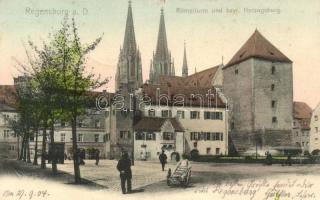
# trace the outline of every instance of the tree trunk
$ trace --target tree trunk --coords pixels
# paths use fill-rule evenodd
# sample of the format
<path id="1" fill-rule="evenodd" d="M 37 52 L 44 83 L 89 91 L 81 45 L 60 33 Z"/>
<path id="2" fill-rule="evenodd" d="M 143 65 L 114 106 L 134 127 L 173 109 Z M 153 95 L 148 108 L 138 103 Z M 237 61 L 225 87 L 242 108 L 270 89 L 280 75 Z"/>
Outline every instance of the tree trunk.
<path id="1" fill-rule="evenodd" d="M 21 147 L 20 151 L 19 160 L 22 160 L 23 158 L 24 142 L 25 136 L 23 135 L 21 139 Z"/>
<path id="2" fill-rule="evenodd" d="M 31 163 L 30 148 L 30 139 L 29 134 L 28 132 L 28 137 L 26 143 L 27 141 L 27 163 Z"/>
<path id="3" fill-rule="evenodd" d="M 72 133 L 73 151 L 73 155 L 74 169 L 74 173 L 75 183 L 81 183 L 80 169 L 79 166 L 79 157 L 77 145 L 76 125 L 76 121 L 77 117 L 75 116 L 74 116 L 71 123 L 72 123 Z"/>
<path id="4" fill-rule="evenodd" d="M 20 158 L 20 151 L 19 153 L 20 149 L 19 150 L 20 142 L 20 136 L 16 134 L 17 138 L 17 160 L 21 159 Z"/>
<path id="5" fill-rule="evenodd" d="M 45 169 L 46 167 L 46 125 L 44 125 L 43 130 L 42 146 L 41 161 L 41 169 Z"/>
<path id="6" fill-rule="evenodd" d="M 36 136 L 35 147 L 34 154 L 34 158 L 33 165 L 38 165 L 38 154 L 37 156 L 38 152 L 38 135 L 39 133 L 37 128 L 35 132 Z"/>
<path id="7" fill-rule="evenodd" d="M 55 176 L 57 173 L 57 159 L 55 151 L 54 140 L 54 123 L 51 123 L 50 137 L 51 149 L 50 151 L 51 153 L 50 157 L 51 155 L 52 171 L 52 172 Z"/>
<path id="8" fill-rule="evenodd" d="M 26 156 L 27 152 L 27 141 L 26 143 L 27 139 L 27 135 L 28 134 L 24 133 L 25 137 L 24 135 L 23 148 L 23 161 L 26 162 L 26 160 L 27 154 Z"/>

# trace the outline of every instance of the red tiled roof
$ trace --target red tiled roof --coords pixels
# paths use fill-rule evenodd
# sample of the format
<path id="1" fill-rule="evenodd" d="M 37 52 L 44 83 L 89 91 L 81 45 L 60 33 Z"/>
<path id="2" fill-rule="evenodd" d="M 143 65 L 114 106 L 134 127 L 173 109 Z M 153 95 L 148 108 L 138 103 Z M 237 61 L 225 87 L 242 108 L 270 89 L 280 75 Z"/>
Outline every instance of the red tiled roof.
<path id="1" fill-rule="evenodd" d="M 312 110 L 309 105 L 308 105 L 304 102 L 295 102 L 293 104 L 293 108 L 294 112 L 293 114 L 294 118 L 298 119 L 301 127 L 303 129 L 310 129 L 310 123 L 312 114 Z"/>
<path id="2" fill-rule="evenodd" d="M 183 132 L 184 130 L 184 129 L 176 118 L 168 118 L 150 117 L 143 117 L 140 121 L 139 120 L 135 126 L 134 125 L 134 130 L 141 131 L 161 131 L 161 128 L 165 122 L 165 121 L 170 120 L 170 121 L 176 132 Z"/>
<path id="3" fill-rule="evenodd" d="M 188 77 L 169 76 L 161 75 L 159 79 L 160 85 L 165 85 L 169 84 L 173 87 L 189 86 L 190 87 L 212 87 L 212 83 L 211 85 L 212 80 L 216 73 L 219 67 L 219 65 L 218 65 L 196 73 L 188 76 Z"/>
<path id="4" fill-rule="evenodd" d="M 292 61 L 287 57 L 263 36 L 261 34 L 257 29 L 252 35 L 240 49 L 232 58 L 224 68 L 226 68 L 230 66 L 241 62 L 250 58 L 258 58 L 273 61 L 286 62 L 291 63 Z"/>
<path id="5" fill-rule="evenodd" d="M 175 105 L 176 106 L 183 106 L 180 104 L 178 105 L 177 102 L 183 101 L 183 105 L 188 107 L 193 106 L 199 107 L 200 106 L 207 106 L 211 105 L 210 107 L 225 107 L 225 103 L 220 98 L 215 96 L 216 92 L 214 87 L 191 87 L 187 86 L 175 87 L 169 85 L 160 85 L 144 84 L 142 87 L 142 91 L 143 95 L 148 97 L 144 100 L 151 101 L 150 103 L 154 105 L 159 103 L 159 99 L 161 105 L 167 105 L 167 100 L 166 98 L 157 98 L 157 90 L 159 90 L 159 95 L 163 96 L 165 95 L 168 99 L 168 105 L 171 106 Z M 215 97 L 211 96 L 210 100 L 209 102 L 208 95 L 209 93 Z"/>

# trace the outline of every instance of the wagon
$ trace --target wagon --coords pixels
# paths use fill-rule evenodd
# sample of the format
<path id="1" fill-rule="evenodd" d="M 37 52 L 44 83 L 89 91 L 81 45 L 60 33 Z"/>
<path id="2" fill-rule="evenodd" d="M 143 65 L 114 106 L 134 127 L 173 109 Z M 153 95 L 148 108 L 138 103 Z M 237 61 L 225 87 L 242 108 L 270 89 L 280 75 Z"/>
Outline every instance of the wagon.
<path id="1" fill-rule="evenodd" d="M 167 182 L 168 186 L 176 185 L 185 186 L 185 187 L 189 185 L 191 174 L 191 167 L 189 166 L 178 166 L 172 174 L 170 168 L 169 170 L 167 178 Z"/>

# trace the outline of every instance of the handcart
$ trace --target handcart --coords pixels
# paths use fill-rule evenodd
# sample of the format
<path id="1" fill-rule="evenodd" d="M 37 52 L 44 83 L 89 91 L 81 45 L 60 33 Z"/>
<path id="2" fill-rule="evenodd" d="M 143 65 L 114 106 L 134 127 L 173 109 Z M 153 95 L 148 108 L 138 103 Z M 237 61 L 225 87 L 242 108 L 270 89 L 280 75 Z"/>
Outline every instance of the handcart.
<path id="1" fill-rule="evenodd" d="M 176 185 L 180 185 L 181 186 L 187 187 L 190 182 L 191 172 L 191 166 L 178 166 L 172 174 L 171 173 L 171 169 L 169 169 L 167 177 L 167 182 L 168 186 Z"/>

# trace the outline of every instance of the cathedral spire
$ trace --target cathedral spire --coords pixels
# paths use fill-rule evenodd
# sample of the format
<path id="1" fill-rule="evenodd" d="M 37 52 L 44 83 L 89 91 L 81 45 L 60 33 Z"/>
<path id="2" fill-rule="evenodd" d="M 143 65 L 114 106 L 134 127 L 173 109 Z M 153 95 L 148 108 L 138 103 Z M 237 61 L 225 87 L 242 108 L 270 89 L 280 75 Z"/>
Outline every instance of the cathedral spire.
<path id="1" fill-rule="evenodd" d="M 184 41 L 184 55 L 183 59 L 182 72 L 182 77 L 187 77 L 188 75 L 188 66 L 187 62 L 186 49 L 186 44 Z"/>
<path id="2" fill-rule="evenodd" d="M 162 7 L 161 12 L 159 28 L 157 44 L 156 51 L 156 58 L 160 60 L 164 60 L 168 58 L 168 47 L 167 42 L 166 29 L 165 27 L 164 12 Z"/>
<path id="3" fill-rule="evenodd" d="M 142 70 L 141 55 L 136 43 L 134 28 L 131 1 L 129 1 L 127 16 L 125 31 L 124 39 L 122 49 L 120 46 L 120 51 L 118 63 L 117 67 L 117 71 L 115 80 L 116 84 L 116 91 L 123 92 L 129 91 L 131 92 L 140 87 L 143 83 L 142 76 Z"/>
<path id="4" fill-rule="evenodd" d="M 136 44 L 134 28 L 132 12 L 131 1 L 129 1 L 127 16 L 125 32 L 124 40 L 123 45 L 123 51 L 129 55 L 134 53 L 135 51 L 136 53 Z"/>

